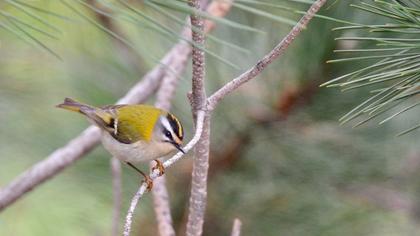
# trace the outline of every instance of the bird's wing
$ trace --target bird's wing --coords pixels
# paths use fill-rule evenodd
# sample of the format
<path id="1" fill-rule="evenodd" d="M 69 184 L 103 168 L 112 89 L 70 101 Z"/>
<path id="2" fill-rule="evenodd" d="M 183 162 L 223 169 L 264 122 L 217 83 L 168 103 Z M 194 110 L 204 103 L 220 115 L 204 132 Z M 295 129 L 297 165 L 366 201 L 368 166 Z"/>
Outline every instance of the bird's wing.
<path id="1" fill-rule="evenodd" d="M 101 108 L 108 113 L 113 114 L 114 118 L 113 129 L 108 131 L 115 139 L 122 143 L 130 144 L 138 141 L 143 140 L 147 141 L 151 139 L 155 123 L 162 111 L 151 106 L 143 105 L 115 105 Z"/>

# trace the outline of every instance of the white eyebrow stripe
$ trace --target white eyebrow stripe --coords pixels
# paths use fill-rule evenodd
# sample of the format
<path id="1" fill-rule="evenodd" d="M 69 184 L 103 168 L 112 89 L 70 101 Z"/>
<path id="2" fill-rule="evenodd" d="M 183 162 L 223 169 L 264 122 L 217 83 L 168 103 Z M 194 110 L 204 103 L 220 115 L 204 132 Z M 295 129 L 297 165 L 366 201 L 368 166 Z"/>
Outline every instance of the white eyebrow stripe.
<path id="1" fill-rule="evenodd" d="M 170 131 L 173 138 L 174 134 L 172 128 L 172 127 L 169 122 L 167 118 L 166 117 L 162 117 L 161 120 L 161 122 L 164 127 L 165 128 L 169 131 Z"/>

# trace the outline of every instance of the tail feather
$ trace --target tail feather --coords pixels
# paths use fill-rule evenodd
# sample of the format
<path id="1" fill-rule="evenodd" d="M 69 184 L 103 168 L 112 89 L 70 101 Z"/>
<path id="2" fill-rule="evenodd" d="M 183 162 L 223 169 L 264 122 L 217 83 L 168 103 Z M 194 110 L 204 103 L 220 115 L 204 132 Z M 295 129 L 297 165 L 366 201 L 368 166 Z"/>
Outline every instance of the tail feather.
<path id="1" fill-rule="evenodd" d="M 108 112 L 100 108 L 98 108 L 85 104 L 76 101 L 70 98 L 65 98 L 64 102 L 60 104 L 59 103 L 56 107 L 76 112 L 78 112 L 84 115 L 92 122 L 102 128 L 108 131 L 113 132 L 114 124 L 114 119 L 112 115 Z"/>
<path id="2" fill-rule="evenodd" d="M 77 112 L 84 114 L 86 114 L 87 111 L 93 111 L 96 109 L 86 104 L 83 104 L 74 100 L 70 98 L 65 98 L 64 102 L 60 104 L 59 104 L 55 107 L 61 108 L 72 111 Z"/>

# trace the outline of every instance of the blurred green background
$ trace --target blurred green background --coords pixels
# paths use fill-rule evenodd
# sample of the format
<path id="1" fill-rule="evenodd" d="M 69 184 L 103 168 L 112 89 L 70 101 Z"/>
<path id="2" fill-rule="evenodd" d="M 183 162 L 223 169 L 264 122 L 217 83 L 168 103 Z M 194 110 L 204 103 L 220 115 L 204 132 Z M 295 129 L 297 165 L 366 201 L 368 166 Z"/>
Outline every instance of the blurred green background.
<path id="1" fill-rule="evenodd" d="M 243 235 L 419 235 L 420 185 L 419 181 L 420 155 L 418 130 L 398 138 L 394 135 L 406 128 L 406 124 L 417 120 L 420 114 L 412 111 L 380 127 L 375 120 L 355 130 L 350 125 L 339 126 L 338 118 L 368 97 L 368 88 L 342 93 L 336 89 L 318 88 L 321 83 L 364 65 L 355 63 L 326 65 L 325 60 L 334 58 L 333 49 L 346 47 L 333 39 L 344 33 L 330 31 L 338 24 L 315 18 L 282 58 L 274 63 L 260 76 L 223 101 L 213 115 L 211 161 L 206 219 L 204 229 L 206 235 L 228 235 L 235 216 L 243 221 Z M 41 41 L 52 48 L 63 60 L 58 59 L 38 46 L 31 45 L 0 29 L 0 188 L 85 129 L 89 124 L 81 116 L 53 108 L 67 96 L 95 105 L 112 104 L 152 68 L 174 43 L 151 29 L 122 23 L 118 25 L 132 42 L 141 63 L 135 66 L 129 65 L 119 56 L 111 37 L 57 1 L 35 0 L 33 4 L 68 17 L 67 21 L 43 14 L 44 19 L 62 31 L 57 41 L 40 36 Z M 0 214 L 0 235 L 16 236 L 43 235 L 111 235 L 112 191 L 109 156 L 101 146 L 84 158 L 25 196 Z M 219 25 L 213 35 L 248 49 L 249 54 L 210 41 L 207 48 L 242 68 L 237 70 L 208 55 L 206 86 L 209 94 L 253 64 L 279 41 L 289 30 L 289 26 L 233 8 L 227 18 L 267 32 L 262 34 Z M 190 185 L 191 159 L 185 159 L 166 172 L 175 227 L 181 235 L 184 229 Z M 187 140 L 191 137 L 192 127 L 190 108 L 185 94 L 190 90 L 190 68 L 179 84 L 172 111 L 181 119 L 187 132 Z M 149 193 L 139 204 L 135 214 L 134 235 L 157 235 L 156 223 Z M 321 14 L 359 22 L 382 21 L 379 18 L 348 7 L 350 0 L 328 4 Z M 140 180 L 135 172 L 123 166 L 123 217 Z M 139 8 L 179 32 L 181 27 L 140 3 Z M 10 6 L 0 6 L 36 25 L 37 21 Z M 263 10 L 296 20 L 300 17 L 271 7 Z M 96 15 L 79 4 L 74 6 L 94 19 Z M 308 5 L 290 4 L 304 11 Z"/>

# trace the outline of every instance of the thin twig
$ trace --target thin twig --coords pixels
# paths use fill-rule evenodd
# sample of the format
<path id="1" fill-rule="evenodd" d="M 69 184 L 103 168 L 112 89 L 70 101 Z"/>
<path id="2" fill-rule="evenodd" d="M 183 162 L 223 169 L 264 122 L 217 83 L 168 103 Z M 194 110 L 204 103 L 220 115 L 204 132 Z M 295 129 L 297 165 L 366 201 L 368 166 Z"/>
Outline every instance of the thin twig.
<path id="1" fill-rule="evenodd" d="M 243 84 L 254 78 L 258 75 L 270 64 L 281 55 L 282 55 L 289 46 L 300 33 L 308 24 L 313 17 L 325 3 L 328 0 L 318 0 L 314 2 L 306 13 L 292 29 L 282 40 L 276 47 L 260 60 L 251 68 L 225 85 L 208 98 L 208 109 L 213 110 L 220 101 L 223 98 L 231 93 Z"/>
<path id="2" fill-rule="evenodd" d="M 129 236 L 130 234 L 133 214 L 137 204 L 139 200 L 144 194 L 147 188 L 147 184 L 143 183 L 132 199 L 126 218 L 123 236 Z M 197 114 L 197 123 L 194 135 L 190 142 L 183 148 L 185 152 L 190 151 L 196 144 L 199 140 L 201 136 L 203 129 L 203 123 L 205 115 L 205 111 L 199 111 Z M 182 152 L 179 152 L 172 157 L 164 162 L 163 165 L 165 169 L 171 166 L 185 156 Z M 150 174 L 150 178 L 153 180 L 159 176 L 159 171 L 155 170 Z"/>
<path id="3" fill-rule="evenodd" d="M 231 236 L 240 236 L 241 232 L 241 230 L 242 222 L 237 218 L 235 218 L 232 229 Z"/>
<path id="4" fill-rule="evenodd" d="M 111 170 L 112 174 L 113 198 L 113 204 L 112 223 L 112 227 L 111 236 L 115 236 L 119 235 L 119 226 L 121 210 L 122 202 L 122 187 L 121 168 L 121 164 L 119 160 L 114 157 L 112 157 L 110 161 Z"/>

